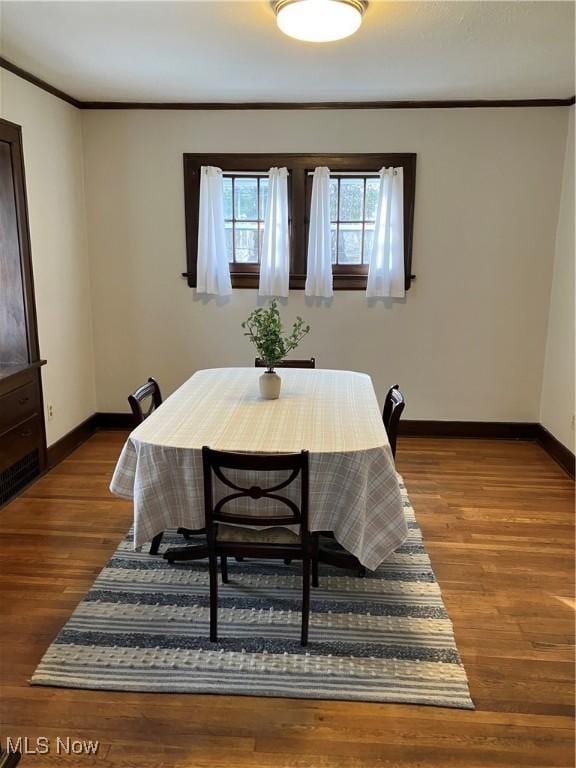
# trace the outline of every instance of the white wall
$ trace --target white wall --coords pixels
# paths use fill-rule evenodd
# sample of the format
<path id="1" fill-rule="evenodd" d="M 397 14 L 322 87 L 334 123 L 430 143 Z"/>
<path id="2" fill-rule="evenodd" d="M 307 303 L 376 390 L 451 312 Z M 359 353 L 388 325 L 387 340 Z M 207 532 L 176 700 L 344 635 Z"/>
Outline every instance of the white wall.
<path id="1" fill-rule="evenodd" d="M 51 403 L 54 408 L 54 419 L 46 422 L 48 445 L 52 444 L 93 413 L 96 409 L 89 277 L 86 236 L 81 113 L 77 109 L 4 70 L 0 70 L 0 114 L 5 118 L 22 126 L 32 252 L 41 355 L 49 361 L 42 371 L 45 404 Z"/>
<path id="2" fill-rule="evenodd" d="M 572 106 L 567 136 L 562 189 L 556 237 L 552 287 L 550 301 L 540 417 L 541 423 L 559 440 L 574 452 L 574 428 L 573 419 L 575 411 L 575 353 L 574 338 L 575 316 L 574 290 L 575 282 L 574 177 L 574 108 Z"/>
<path id="3" fill-rule="evenodd" d="M 126 410 L 126 393 L 152 373 L 169 393 L 198 368 L 250 364 L 254 355 L 239 326 L 256 303 L 255 291 L 236 290 L 228 303 L 198 300 L 179 275 L 185 268 L 182 152 L 390 152 L 418 152 L 413 270 L 418 276 L 405 301 L 370 306 L 361 292 L 338 292 L 329 308 L 308 306 L 301 292 L 292 292 L 285 310 L 287 320 L 300 313 L 313 327 L 301 350 L 302 355 L 315 354 L 321 367 L 349 368 L 370 372 L 380 393 L 391 383 L 400 383 L 408 398 L 407 418 L 538 421 L 549 299 L 568 110 L 564 109 L 466 109 L 452 110 L 241 112 L 92 111 L 83 113 L 98 408 L 105 411 Z"/>

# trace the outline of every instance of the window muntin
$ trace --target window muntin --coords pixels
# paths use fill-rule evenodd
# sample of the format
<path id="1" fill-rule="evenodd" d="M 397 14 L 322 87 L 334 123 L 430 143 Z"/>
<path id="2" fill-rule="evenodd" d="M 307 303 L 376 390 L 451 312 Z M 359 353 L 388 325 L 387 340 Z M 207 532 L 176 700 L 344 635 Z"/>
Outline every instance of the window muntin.
<path id="1" fill-rule="evenodd" d="M 228 260 L 230 264 L 259 264 L 262 247 L 264 223 L 268 188 L 268 175 L 254 172 L 246 175 L 235 174 L 223 171 L 224 199 L 224 211 Z"/>

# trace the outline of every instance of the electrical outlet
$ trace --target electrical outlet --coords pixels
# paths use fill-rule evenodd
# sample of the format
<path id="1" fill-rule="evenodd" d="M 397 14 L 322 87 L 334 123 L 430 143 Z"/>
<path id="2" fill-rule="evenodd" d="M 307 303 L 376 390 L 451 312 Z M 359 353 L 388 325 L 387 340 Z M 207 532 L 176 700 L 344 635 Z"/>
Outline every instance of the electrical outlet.
<path id="1" fill-rule="evenodd" d="M 572 416 L 571 423 L 571 427 L 573 431 L 575 429 L 576 415 L 576 414 L 573 414 Z"/>
<path id="2" fill-rule="evenodd" d="M 47 418 L 49 421 L 53 420 L 54 416 L 54 408 L 52 404 L 48 404 L 47 407 Z"/>

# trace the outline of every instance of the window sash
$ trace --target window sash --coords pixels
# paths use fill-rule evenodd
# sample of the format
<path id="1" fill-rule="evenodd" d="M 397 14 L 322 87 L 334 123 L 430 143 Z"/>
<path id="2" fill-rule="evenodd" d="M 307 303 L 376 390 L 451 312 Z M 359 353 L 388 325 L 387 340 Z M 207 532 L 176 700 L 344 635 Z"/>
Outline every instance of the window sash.
<path id="1" fill-rule="evenodd" d="M 333 267 L 340 266 L 346 269 L 339 271 L 344 273 L 350 266 L 367 266 L 369 262 L 367 256 L 367 240 L 366 233 L 367 225 L 371 224 L 375 224 L 375 216 L 373 219 L 366 216 L 366 200 L 367 196 L 368 180 L 373 179 L 379 179 L 378 175 L 374 173 L 365 174 L 353 173 L 344 174 L 331 173 L 331 180 L 337 181 L 336 212 L 336 218 L 331 218 L 331 225 L 335 225 L 335 252 L 336 259 L 333 263 Z M 362 208 L 361 217 L 354 219 L 345 219 L 341 217 L 341 184 L 342 180 L 362 181 Z M 360 253 L 360 264 L 340 262 L 341 240 L 340 233 L 342 229 L 347 228 L 340 225 L 354 225 L 361 226 Z"/>
<path id="2" fill-rule="evenodd" d="M 243 266 L 255 267 L 254 271 L 258 272 L 260 263 L 265 212 L 261 208 L 261 179 L 268 179 L 268 174 L 260 171 L 256 172 L 230 172 L 223 168 L 223 179 L 231 179 L 231 198 L 232 218 L 225 218 L 225 225 L 232 225 L 226 229 L 231 229 L 232 251 L 231 271 L 242 271 Z M 256 219 L 237 218 L 236 201 L 236 189 L 238 179 L 252 179 L 256 179 Z M 255 225 L 257 262 L 244 262 L 236 260 L 236 231 L 242 229 L 242 224 Z"/>

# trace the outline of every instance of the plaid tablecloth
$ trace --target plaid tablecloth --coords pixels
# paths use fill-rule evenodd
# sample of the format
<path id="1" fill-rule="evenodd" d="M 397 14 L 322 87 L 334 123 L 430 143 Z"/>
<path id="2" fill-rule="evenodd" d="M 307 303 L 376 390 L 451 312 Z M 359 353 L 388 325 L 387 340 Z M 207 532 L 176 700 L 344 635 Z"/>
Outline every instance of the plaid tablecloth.
<path id="1" fill-rule="evenodd" d="M 110 486 L 114 494 L 134 500 L 134 545 L 140 546 L 165 529 L 178 527 L 201 528 L 204 520 L 201 446 L 207 445 L 214 449 L 250 452 L 295 452 L 306 448 L 310 453 L 310 530 L 333 532 L 337 541 L 370 569 L 374 569 L 406 539 L 407 531 L 395 467 L 370 377 L 362 373 L 329 370 L 281 369 L 282 391 L 278 401 L 262 400 L 259 395 L 258 380 L 263 370 L 252 368 L 225 368 L 199 371 L 166 400 L 164 404 L 131 433 L 121 453 Z"/>

